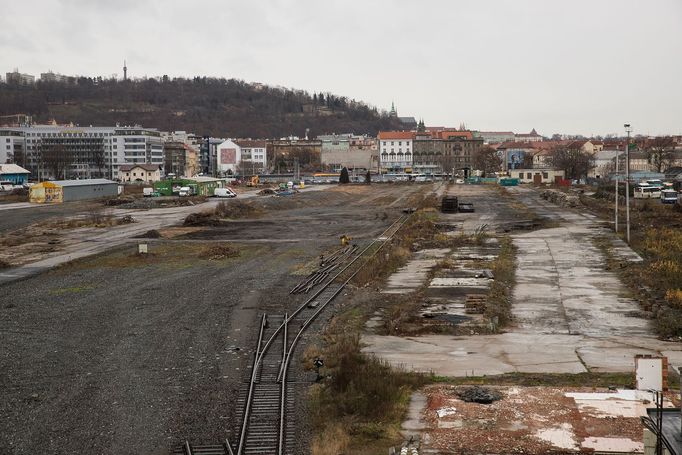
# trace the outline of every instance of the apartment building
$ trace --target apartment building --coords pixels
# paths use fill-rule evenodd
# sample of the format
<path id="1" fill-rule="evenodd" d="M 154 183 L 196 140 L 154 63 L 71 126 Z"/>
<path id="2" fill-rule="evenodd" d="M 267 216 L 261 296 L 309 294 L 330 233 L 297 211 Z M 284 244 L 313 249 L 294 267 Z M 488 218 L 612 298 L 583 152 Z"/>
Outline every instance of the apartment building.
<path id="1" fill-rule="evenodd" d="M 19 73 L 18 69 L 16 69 L 12 72 L 6 72 L 6 83 L 8 84 L 27 85 L 31 85 L 35 83 L 35 76 L 28 74 L 23 73 Z"/>
<path id="2" fill-rule="evenodd" d="M 256 174 L 265 172 L 267 165 L 266 141 L 262 140 L 241 139 L 239 140 L 235 140 L 236 145 L 240 148 L 240 169 L 242 174 Z"/>
<path id="3" fill-rule="evenodd" d="M 413 145 L 416 133 L 412 132 L 398 131 L 390 131 L 386 132 L 380 132 L 378 136 L 379 144 L 380 165 L 383 172 L 412 172 L 413 158 Z"/>
<path id="4" fill-rule="evenodd" d="M 35 125 L 26 127 L 0 128 L 0 143 L 4 139 L 4 148 L 0 148 L 0 160 L 11 161 L 28 169 L 35 178 L 42 179 L 108 178 L 115 179 L 119 178 L 119 167 L 125 164 L 151 164 L 161 166 L 163 162 L 163 146 L 160 134 L 157 130 L 137 126 L 127 127 L 83 127 L 71 125 Z"/>
<path id="5" fill-rule="evenodd" d="M 336 172 L 344 167 L 348 169 L 356 169 L 364 171 L 377 168 L 379 162 L 377 140 L 366 135 L 356 135 L 348 133 L 344 134 L 335 134 L 318 136 L 317 139 L 321 141 L 321 159 L 323 167 Z"/>

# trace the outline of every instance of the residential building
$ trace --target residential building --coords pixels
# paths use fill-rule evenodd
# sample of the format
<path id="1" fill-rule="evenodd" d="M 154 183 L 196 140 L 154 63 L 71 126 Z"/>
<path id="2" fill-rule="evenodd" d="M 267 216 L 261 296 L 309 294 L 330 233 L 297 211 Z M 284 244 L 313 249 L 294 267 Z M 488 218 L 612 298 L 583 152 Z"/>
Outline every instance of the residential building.
<path id="1" fill-rule="evenodd" d="M 617 154 L 622 154 L 622 151 L 614 150 L 604 150 L 594 153 L 594 166 L 588 173 L 588 178 L 601 179 L 608 177 L 611 173 L 615 171 L 615 159 Z"/>
<path id="2" fill-rule="evenodd" d="M 321 169 L 321 152 L 322 142 L 319 140 L 301 140 L 297 138 L 285 138 L 283 139 L 267 141 L 267 161 L 269 170 L 276 172 L 294 172 L 297 170 L 303 170 L 312 171 Z"/>
<path id="3" fill-rule="evenodd" d="M 412 172 L 413 158 L 413 144 L 416 133 L 412 132 L 398 131 L 391 131 L 387 132 L 380 132 L 378 136 L 380 157 L 380 165 L 383 172 Z"/>
<path id="4" fill-rule="evenodd" d="M 131 183 L 135 182 L 152 183 L 161 179 L 161 174 L 159 166 L 148 164 L 134 164 L 130 165 L 122 165 L 119 169 L 119 177 L 122 182 Z"/>
<path id="5" fill-rule="evenodd" d="M 266 172 L 267 166 L 267 151 L 266 153 L 267 143 L 263 140 L 240 139 L 234 141 L 240 149 L 240 154 L 239 173 L 243 175 L 253 175 Z"/>
<path id="6" fill-rule="evenodd" d="M 6 73 L 6 83 L 8 84 L 27 85 L 31 85 L 35 83 L 35 76 L 29 74 L 19 73 L 18 69 L 14 69 L 15 71 Z"/>
<path id="7" fill-rule="evenodd" d="M 378 149 L 376 139 L 363 134 L 362 136 L 350 134 L 328 135 L 318 136 L 317 139 L 321 141 L 321 162 L 322 166 L 336 172 L 344 167 L 348 169 L 355 169 L 364 171 L 378 168 Z"/>
<path id="8" fill-rule="evenodd" d="M 9 163 L 13 163 L 26 166 L 25 140 L 23 131 L 17 128 L 0 128 L 0 164 Z"/>
<path id="9" fill-rule="evenodd" d="M 444 141 L 443 160 L 443 172 L 450 172 L 453 168 L 457 174 L 457 171 L 463 171 L 463 175 L 468 175 L 469 171 L 474 169 L 474 159 L 483 144 L 483 139 L 474 137 L 472 131 L 464 131 L 460 129 L 459 131 L 450 130 L 439 131 L 436 136 Z"/>
<path id="10" fill-rule="evenodd" d="M 9 182 L 14 185 L 22 185 L 27 183 L 30 172 L 22 167 L 15 164 L 0 164 L 0 182 Z"/>
<path id="11" fill-rule="evenodd" d="M 516 139 L 516 135 L 512 132 L 495 132 L 482 131 L 478 132 L 475 132 L 474 135 L 483 139 L 484 144 L 495 144 L 507 142 L 514 142 Z"/>
<path id="12" fill-rule="evenodd" d="M 161 139 L 158 130 L 137 126 L 129 127 L 84 127 L 60 124 L 27 126 L 8 129 L 4 128 L 0 129 L 0 135 L 8 131 L 21 132 L 24 146 L 20 147 L 21 141 L 14 135 L 15 161 L 17 153 L 23 148 L 22 166 L 26 167 L 37 179 L 43 179 L 64 177 L 79 178 L 106 177 L 118 178 L 118 170 L 121 165 L 133 163 L 163 165 L 163 153 Z"/>
<path id="13" fill-rule="evenodd" d="M 539 142 L 543 141 L 543 137 L 537 133 L 535 129 L 533 128 L 530 133 L 524 134 L 515 134 L 515 139 L 513 139 L 517 142 Z"/>
<path id="14" fill-rule="evenodd" d="M 416 133 L 413 148 L 413 168 L 415 173 L 434 174 L 442 173 L 444 165 L 443 160 L 445 153 L 445 143 L 441 138 L 435 137 L 431 134 L 426 132 L 422 133 Z"/>
<path id="15" fill-rule="evenodd" d="M 49 71 L 46 73 L 41 73 L 40 76 L 40 81 L 43 82 L 67 82 L 71 79 L 75 78 L 55 73 L 51 72 L 53 71 Z"/>
<path id="16" fill-rule="evenodd" d="M 234 140 L 228 139 L 219 144 L 218 149 L 216 170 L 219 175 L 233 175 L 238 173 L 238 169 L 241 158 L 241 148 Z"/>
<path id="17" fill-rule="evenodd" d="M 163 150 L 164 158 L 163 165 L 164 175 L 174 174 L 177 177 L 191 177 L 197 174 L 199 168 L 198 159 L 198 155 L 195 149 L 183 142 L 177 141 L 168 141 L 163 143 Z"/>

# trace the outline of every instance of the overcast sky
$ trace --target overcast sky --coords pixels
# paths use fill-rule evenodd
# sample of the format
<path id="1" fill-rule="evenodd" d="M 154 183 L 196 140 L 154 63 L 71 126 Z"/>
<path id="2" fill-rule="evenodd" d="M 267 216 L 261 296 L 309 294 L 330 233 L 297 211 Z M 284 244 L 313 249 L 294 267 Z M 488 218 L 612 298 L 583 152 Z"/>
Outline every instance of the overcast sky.
<path id="1" fill-rule="evenodd" d="M 423 117 L 428 126 L 457 126 L 462 122 L 472 129 L 523 132 L 536 128 L 540 134 L 622 134 L 622 123 L 631 122 L 636 134 L 682 134 L 682 0 L 446 0 L 441 1 L 303 0 L 26 0 L 3 2 L 0 18 L 0 51 L 3 73 L 17 67 L 21 71 L 36 75 L 47 70 L 70 75 L 122 75 L 123 60 L 127 59 L 129 76 L 216 76 L 344 95 L 388 110 L 393 100 L 401 116 Z"/>

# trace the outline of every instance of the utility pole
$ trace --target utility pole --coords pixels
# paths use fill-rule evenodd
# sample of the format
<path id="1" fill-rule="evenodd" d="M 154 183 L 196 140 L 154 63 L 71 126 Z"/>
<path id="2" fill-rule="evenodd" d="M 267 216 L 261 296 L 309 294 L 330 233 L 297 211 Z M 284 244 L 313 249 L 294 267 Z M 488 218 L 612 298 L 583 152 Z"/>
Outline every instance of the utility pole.
<path id="1" fill-rule="evenodd" d="M 626 237 L 628 245 L 630 244 L 630 218 L 629 195 L 629 152 L 630 134 L 632 129 L 630 124 L 624 124 L 627 133 L 626 152 L 626 164 L 625 162 L 626 170 L 625 168 L 626 174 Z"/>
<path id="2" fill-rule="evenodd" d="M 615 209 L 615 232 L 617 233 L 619 229 L 618 223 L 619 213 L 619 177 L 620 179 L 619 170 L 619 152 L 616 146 L 616 153 L 615 176 L 615 205 L 614 203 Z M 627 143 L 625 146 L 627 147 Z"/>

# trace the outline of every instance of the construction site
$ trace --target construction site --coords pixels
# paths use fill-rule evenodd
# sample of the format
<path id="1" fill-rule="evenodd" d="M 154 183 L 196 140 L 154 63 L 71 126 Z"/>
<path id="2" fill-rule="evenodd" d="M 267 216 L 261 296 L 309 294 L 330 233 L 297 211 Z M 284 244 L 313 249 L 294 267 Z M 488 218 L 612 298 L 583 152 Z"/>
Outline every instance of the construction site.
<path id="1" fill-rule="evenodd" d="M 652 267 L 663 277 L 661 261 L 675 262 L 674 237 L 652 236 L 652 229 L 678 230 L 682 214 L 669 210 L 660 225 L 647 221 L 650 211 L 633 211 L 633 242 L 629 245 L 612 229 L 608 204 L 594 194 L 563 189 L 440 182 L 311 185 L 282 192 L 255 186 L 237 189 L 233 198 L 116 196 L 56 204 L 0 203 L 0 335 L 4 351 L 0 359 L 0 453 L 207 454 L 410 454 L 681 453 L 679 371 L 682 355 L 673 297 L 666 292 L 678 278 L 641 280 Z"/>

